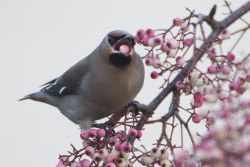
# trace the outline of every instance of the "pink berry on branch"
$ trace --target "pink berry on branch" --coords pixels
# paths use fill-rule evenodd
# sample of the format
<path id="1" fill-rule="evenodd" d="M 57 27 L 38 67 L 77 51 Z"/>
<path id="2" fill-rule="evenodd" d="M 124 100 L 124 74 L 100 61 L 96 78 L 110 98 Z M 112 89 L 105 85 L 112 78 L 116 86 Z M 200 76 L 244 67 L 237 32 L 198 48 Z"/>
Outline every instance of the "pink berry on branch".
<path id="1" fill-rule="evenodd" d="M 113 136 L 109 138 L 109 144 L 111 145 L 115 145 L 115 144 L 117 141 L 116 137 L 114 136 Z"/>
<path id="2" fill-rule="evenodd" d="M 150 152 L 150 156 L 154 158 L 159 158 L 161 154 L 161 150 L 160 152 L 159 148 L 155 147 L 156 148 L 152 148 Z"/>
<path id="3" fill-rule="evenodd" d="M 92 157 L 95 152 L 93 147 L 89 146 L 85 149 L 85 153 L 86 155 L 91 157 L 91 155 Z"/>
<path id="4" fill-rule="evenodd" d="M 105 137 L 106 135 L 106 133 L 104 129 L 98 129 L 97 132 L 97 136 L 101 138 L 101 137 Z"/>
<path id="5" fill-rule="evenodd" d="M 222 39 L 229 39 L 231 35 L 229 31 L 227 29 L 223 29 L 225 30 L 222 30 L 220 34 Z"/>
<path id="6" fill-rule="evenodd" d="M 178 44 L 177 40 L 175 39 L 168 39 L 166 44 L 168 48 L 173 49 L 177 49 L 179 45 Z"/>
<path id="7" fill-rule="evenodd" d="M 117 157 L 113 154 L 109 154 L 107 158 L 107 162 L 113 162 L 111 163 L 115 162 L 116 158 Z"/>
<path id="8" fill-rule="evenodd" d="M 88 131 L 82 131 L 80 135 L 80 136 L 82 139 L 83 140 L 87 140 L 89 137 Z"/>
<path id="9" fill-rule="evenodd" d="M 117 151 L 121 151 L 121 146 L 122 142 L 118 142 L 115 144 L 115 148 Z"/>
<path id="10" fill-rule="evenodd" d="M 146 31 L 146 35 L 149 39 L 150 38 L 154 36 L 154 30 L 152 29 L 147 29 Z"/>
<path id="11" fill-rule="evenodd" d="M 194 99 L 196 100 L 200 100 L 202 98 L 202 94 L 199 92 L 195 92 L 193 95 Z"/>
<path id="12" fill-rule="evenodd" d="M 141 42 L 140 38 L 136 35 L 135 34 L 134 38 L 136 42 L 136 43 L 140 43 Z"/>
<path id="13" fill-rule="evenodd" d="M 97 162 L 103 161 L 102 160 L 102 159 L 99 153 L 95 153 L 93 156 L 93 160 Z"/>
<path id="14" fill-rule="evenodd" d="M 97 136 L 97 130 L 95 129 L 90 129 L 88 133 L 89 135 L 89 137 L 93 138 Z"/>
<path id="15" fill-rule="evenodd" d="M 190 47 L 193 43 L 193 39 L 192 38 L 188 38 L 184 40 L 183 44 L 188 47 Z"/>
<path id="16" fill-rule="evenodd" d="M 235 60 L 235 55 L 233 53 L 229 53 L 226 55 L 226 59 L 231 62 Z"/>
<path id="17" fill-rule="evenodd" d="M 147 59 L 146 57 L 145 63 L 146 65 L 151 66 L 154 64 L 154 60 L 153 59 L 148 57 Z"/>
<path id="18" fill-rule="evenodd" d="M 182 20 L 181 18 L 177 18 L 173 19 L 173 25 L 176 26 L 181 26 L 183 21 Z"/>
<path id="19" fill-rule="evenodd" d="M 70 167 L 81 167 L 80 163 L 78 162 L 73 162 Z"/>
<path id="20" fill-rule="evenodd" d="M 116 137 L 121 140 L 122 139 L 124 138 L 125 134 L 126 133 L 122 130 L 121 130 L 116 133 Z"/>
<path id="21" fill-rule="evenodd" d="M 217 73 L 216 72 L 216 67 L 214 65 L 210 65 L 208 68 L 208 73 L 213 74 Z"/>
<path id="22" fill-rule="evenodd" d="M 149 40 L 149 38 L 148 37 L 144 37 L 141 41 L 141 43 L 145 46 L 149 46 L 148 42 Z"/>
<path id="23" fill-rule="evenodd" d="M 146 34 L 144 30 L 143 29 L 139 29 L 137 32 L 137 37 L 138 35 L 139 39 L 143 39 L 143 38 L 145 35 Z"/>
<path id="24" fill-rule="evenodd" d="M 159 75 L 156 71 L 151 72 L 151 75 L 150 75 L 152 79 L 157 79 Z"/>
<path id="25" fill-rule="evenodd" d="M 194 103 L 194 108 L 198 108 L 202 107 L 203 103 L 202 100 L 195 100 Z"/>
<path id="26" fill-rule="evenodd" d="M 211 116 L 207 118 L 206 123 L 209 125 L 213 125 L 215 122 L 215 118 Z"/>
<path id="27" fill-rule="evenodd" d="M 153 39 L 155 45 L 161 45 L 163 41 L 162 37 L 160 36 L 155 36 Z"/>
<path id="28" fill-rule="evenodd" d="M 137 130 L 137 134 L 136 138 L 141 138 L 142 136 L 142 131 L 141 130 Z"/>
<path id="29" fill-rule="evenodd" d="M 90 167 L 90 161 L 87 159 L 83 159 L 80 164 L 81 164 L 81 167 Z"/>
<path id="30" fill-rule="evenodd" d="M 176 63 L 180 66 L 183 66 L 185 64 L 185 60 L 184 57 L 180 56 L 179 55 L 176 59 Z"/>
<path id="31" fill-rule="evenodd" d="M 170 58 L 174 58 L 176 55 L 176 51 L 173 49 L 171 49 L 167 51 L 167 57 Z"/>
<path id="32" fill-rule="evenodd" d="M 169 49 L 166 44 L 165 42 L 161 45 L 161 49 L 164 53 L 165 52 L 169 51 Z"/>
<path id="33" fill-rule="evenodd" d="M 128 152 L 130 152 L 132 148 L 131 144 L 128 142 L 123 142 L 121 145 L 121 150 L 127 153 Z"/>
<path id="34" fill-rule="evenodd" d="M 196 114 L 194 116 L 193 114 L 192 121 L 195 123 L 199 123 L 201 120 L 200 116 Z"/>
<path id="35" fill-rule="evenodd" d="M 164 149 L 162 149 L 161 152 L 160 159 L 165 160 L 163 159 L 168 159 L 169 155 L 168 151 Z"/>
<path id="36" fill-rule="evenodd" d="M 104 167 L 116 167 L 116 165 L 114 163 L 110 162 Z"/>
<path id="37" fill-rule="evenodd" d="M 128 132 L 128 134 L 129 136 L 134 138 L 135 137 L 137 136 L 137 130 L 133 128 L 130 128 Z"/>
<path id="38" fill-rule="evenodd" d="M 102 149 L 98 151 L 99 154 L 102 159 L 103 159 L 107 158 L 109 153 L 108 152 L 106 149 Z"/>
<path id="39" fill-rule="evenodd" d="M 232 70 L 230 66 L 223 66 L 221 70 L 224 75 L 229 75 L 230 74 Z"/>

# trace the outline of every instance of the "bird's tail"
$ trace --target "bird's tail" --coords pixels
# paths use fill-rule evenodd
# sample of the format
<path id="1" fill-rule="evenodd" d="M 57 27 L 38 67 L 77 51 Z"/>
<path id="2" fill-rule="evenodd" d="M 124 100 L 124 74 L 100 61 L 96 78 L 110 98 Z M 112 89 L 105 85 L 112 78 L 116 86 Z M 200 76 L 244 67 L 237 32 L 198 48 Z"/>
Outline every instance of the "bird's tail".
<path id="1" fill-rule="evenodd" d="M 40 92 L 33 93 L 25 96 L 22 98 L 18 100 L 21 101 L 29 99 L 36 101 L 42 102 L 55 106 L 55 105 L 52 99 L 50 99 L 50 96 L 45 93 L 40 91 Z"/>

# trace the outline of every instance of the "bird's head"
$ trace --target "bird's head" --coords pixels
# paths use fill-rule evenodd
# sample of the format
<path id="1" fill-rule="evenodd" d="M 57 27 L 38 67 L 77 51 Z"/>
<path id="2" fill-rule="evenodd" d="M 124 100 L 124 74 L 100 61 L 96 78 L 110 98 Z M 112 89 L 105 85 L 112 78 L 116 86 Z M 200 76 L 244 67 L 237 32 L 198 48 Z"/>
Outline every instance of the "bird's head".
<path id="1" fill-rule="evenodd" d="M 121 67 L 128 65 L 134 58 L 135 60 L 135 54 L 136 54 L 134 50 L 135 41 L 133 36 L 127 32 L 119 30 L 116 30 L 111 32 L 105 37 L 103 42 L 105 43 L 106 53 L 105 52 L 106 57 L 110 63 L 116 66 Z"/>

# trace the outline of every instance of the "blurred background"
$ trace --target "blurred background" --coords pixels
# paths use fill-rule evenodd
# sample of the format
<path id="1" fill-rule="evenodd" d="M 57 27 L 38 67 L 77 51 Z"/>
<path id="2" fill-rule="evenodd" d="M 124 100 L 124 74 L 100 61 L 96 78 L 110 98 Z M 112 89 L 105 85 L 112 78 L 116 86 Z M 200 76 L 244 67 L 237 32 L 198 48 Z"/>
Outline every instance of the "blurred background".
<path id="1" fill-rule="evenodd" d="M 211 0 L 207 1 L 193 0 L 177 0 L 173 1 L 161 0 L 156 0 L 152 1 L 148 0 L 103 0 L 105 1 L 89 0 L 10 0 L 6 1 L 0 1 L 0 115 L 0 154 L 1 166 L 6 166 L 45 167 L 56 166 L 59 154 L 65 154 L 71 150 L 70 143 L 79 148 L 81 147 L 80 131 L 78 126 L 74 124 L 61 114 L 58 109 L 45 104 L 32 101 L 26 101 L 18 102 L 19 99 L 30 93 L 40 90 L 39 86 L 59 76 L 70 67 L 93 51 L 108 32 L 118 29 L 127 31 L 133 34 L 139 29 L 145 29 L 150 28 L 154 29 L 163 28 L 167 28 L 171 26 L 173 18 L 178 17 L 185 17 L 190 14 L 186 9 L 194 10 L 198 13 L 208 14 L 213 5 L 217 3 L 217 12 L 215 16 L 216 20 L 221 20 L 228 13 L 228 9 L 223 6 L 223 0 Z M 162 78 L 155 80 L 150 79 L 151 68 L 147 68 L 145 83 L 143 88 L 136 99 L 142 103 L 148 104 L 160 91 L 159 88 L 163 82 Z M 150 127 L 150 131 L 144 131 L 144 144 L 151 144 L 153 140 L 159 137 L 159 129 L 156 124 L 154 130 Z M 236 9 L 247 0 L 231 0 L 233 9 Z M 160 115 L 168 110 L 168 99 L 158 109 Z M 244 48 L 247 48 L 247 42 L 243 42 L 242 48 L 235 50 L 235 54 L 244 52 Z M 146 52 L 141 45 L 136 47 L 138 53 L 143 56 Z M 184 144 L 191 145 L 188 137 Z M 175 139 L 179 140 L 178 135 Z M 102 122 L 105 120 L 101 120 L 97 122 Z"/>

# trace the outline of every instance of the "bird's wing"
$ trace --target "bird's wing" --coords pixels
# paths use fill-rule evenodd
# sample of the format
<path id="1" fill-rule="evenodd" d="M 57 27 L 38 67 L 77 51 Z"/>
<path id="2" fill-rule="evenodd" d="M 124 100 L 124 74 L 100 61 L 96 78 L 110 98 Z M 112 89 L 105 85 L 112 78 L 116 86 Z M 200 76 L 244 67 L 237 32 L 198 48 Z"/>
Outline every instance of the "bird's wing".
<path id="1" fill-rule="evenodd" d="M 61 96 L 73 94 L 79 94 L 80 90 L 80 84 L 87 72 L 88 66 L 87 59 L 85 58 L 72 67 L 61 76 L 51 81 L 44 84 L 43 86 L 46 86 L 40 91 L 42 91 L 51 95 L 57 96 Z"/>

